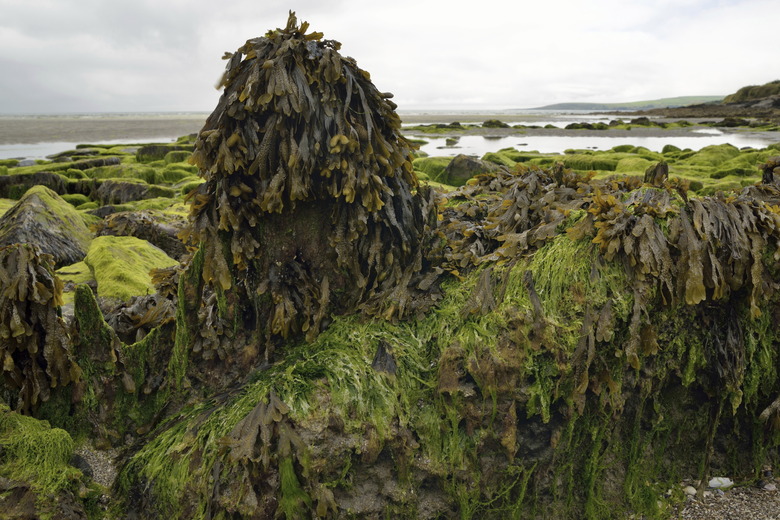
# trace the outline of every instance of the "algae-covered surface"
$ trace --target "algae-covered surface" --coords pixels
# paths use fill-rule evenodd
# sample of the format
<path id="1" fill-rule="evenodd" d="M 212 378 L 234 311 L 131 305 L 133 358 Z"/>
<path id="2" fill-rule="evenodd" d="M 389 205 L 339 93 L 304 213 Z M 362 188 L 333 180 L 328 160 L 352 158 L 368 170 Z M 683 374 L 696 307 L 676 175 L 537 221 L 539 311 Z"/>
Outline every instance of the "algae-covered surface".
<path id="1" fill-rule="evenodd" d="M 105 236 L 95 238 L 92 242 L 83 263 L 88 267 L 98 286 L 98 295 L 102 297 L 125 300 L 135 295 L 152 294 L 155 290 L 149 273 L 153 269 L 169 267 L 178 263 L 163 252 L 146 241 L 133 237 L 123 237 Z"/>
<path id="2" fill-rule="evenodd" d="M 780 391 L 778 342 L 780 234 L 779 150 L 710 146 L 697 151 L 668 146 L 659 152 L 623 144 L 608 151 L 574 150 L 555 155 L 506 148 L 481 157 L 484 168 L 459 188 L 442 184 L 451 158 L 416 157 L 390 101 L 339 47 L 291 16 L 289 24 L 228 53 L 223 97 L 198 138 L 132 149 L 83 146 L 35 166 L 3 165 L 0 187 L 11 201 L 43 195 L 86 229 L 84 254 L 60 268 L 34 242 L 0 247 L 0 397 L 0 517 L 186 519 L 293 518 L 654 518 L 669 519 L 684 496 L 678 482 L 727 475 L 748 486 L 780 458 Z M 113 448 L 118 478 L 109 490 L 96 484 L 88 462 L 72 457 L 78 446 L 82 453 Z M 177 251 L 175 260 L 152 243 Z"/>

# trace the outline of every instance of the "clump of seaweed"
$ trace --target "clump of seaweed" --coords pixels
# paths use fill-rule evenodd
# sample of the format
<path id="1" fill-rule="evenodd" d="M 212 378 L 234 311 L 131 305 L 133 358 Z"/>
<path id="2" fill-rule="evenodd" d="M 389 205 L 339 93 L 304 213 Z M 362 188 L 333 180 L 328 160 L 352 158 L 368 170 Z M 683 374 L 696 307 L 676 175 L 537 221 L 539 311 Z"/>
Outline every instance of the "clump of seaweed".
<path id="1" fill-rule="evenodd" d="M 27 244 L 16 244 L 0 248 L 0 354 L 2 358 L 4 386 L 18 392 L 16 399 L 16 409 L 27 413 L 49 399 L 52 388 L 62 387 L 79 380 L 81 371 L 74 359 L 66 327 L 58 312 L 58 306 L 62 304 L 62 282 L 55 276 L 53 258 L 49 255 L 40 253 L 34 246 Z"/>
<path id="2" fill-rule="evenodd" d="M 312 32 L 291 13 L 286 27 L 246 42 L 239 50 L 225 55 L 228 62 L 221 84 L 224 93 L 199 135 L 191 161 L 198 166 L 205 182 L 190 192 L 191 210 L 188 237 L 202 248 L 203 305 L 197 311 L 200 332 L 216 330 L 217 334 L 195 334 L 192 351 L 203 359 L 239 357 L 268 359 L 274 343 L 300 334 L 312 340 L 330 320 L 330 316 L 356 310 L 391 318 L 404 315 L 419 306 L 410 289 L 423 267 L 423 245 L 436 221 L 430 191 L 417 186 L 410 153 L 411 145 L 400 133 L 400 122 L 389 94 L 380 92 L 352 58 L 339 55 L 340 44 Z M 238 355 L 236 345 L 256 345 Z"/>

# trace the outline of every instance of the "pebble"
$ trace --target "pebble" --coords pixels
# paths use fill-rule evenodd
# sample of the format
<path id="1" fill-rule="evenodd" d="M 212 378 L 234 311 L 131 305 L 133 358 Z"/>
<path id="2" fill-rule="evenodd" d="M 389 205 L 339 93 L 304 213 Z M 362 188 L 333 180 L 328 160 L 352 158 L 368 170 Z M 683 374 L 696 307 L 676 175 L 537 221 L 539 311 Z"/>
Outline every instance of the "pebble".
<path id="1" fill-rule="evenodd" d="M 697 489 L 692 486 L 689 485 L 684 488 L 684 493 L 689 496 L 695 496 L 697 493 Z"/>
<path id="2" fill-rule="evenodd" d="M 708 487 L 718 489 L 727 489 L 733 487 L 734 483 L 730 478 L 726 477 L 714 477 L 708 482 Z"/>

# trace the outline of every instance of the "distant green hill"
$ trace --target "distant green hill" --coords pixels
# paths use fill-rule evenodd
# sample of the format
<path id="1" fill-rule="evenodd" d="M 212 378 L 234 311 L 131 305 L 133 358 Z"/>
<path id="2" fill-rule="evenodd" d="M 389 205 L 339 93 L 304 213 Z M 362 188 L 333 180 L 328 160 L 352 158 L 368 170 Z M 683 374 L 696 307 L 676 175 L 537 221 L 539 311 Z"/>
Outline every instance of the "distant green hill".
<path id="1" fill-rule="evenodd" d="M 663 99 L 618 103 L 560 103 L 533 108 L 533 110 L 589 110 L 594 111 L 617 110 L 628 110 L 632 111 L 659 108 L 668 108 L 686 106 L 695 104 L 716 103 L 723 100 L 725 96 L 681 96 L 683 97 L 661 98 Z"/>

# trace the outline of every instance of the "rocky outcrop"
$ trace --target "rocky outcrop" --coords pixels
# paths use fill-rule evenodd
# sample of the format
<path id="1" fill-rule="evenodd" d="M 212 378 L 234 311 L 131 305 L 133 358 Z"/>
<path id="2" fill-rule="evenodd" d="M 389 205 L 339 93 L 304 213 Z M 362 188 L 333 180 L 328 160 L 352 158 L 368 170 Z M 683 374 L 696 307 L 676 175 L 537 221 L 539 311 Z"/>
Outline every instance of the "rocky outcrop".
<path id="1" fill-rule="evenodd" d="M 647 110 L 639 113 L 665 117 L 684 118 L 711 118 L 718 117 L 727 118 L 726 122 L 735 120 L 739 118 L 749 118 L 780 122 L 780 81 L 774 81 L 764 85 L 744 87 L 735 93 L 725 97 L 722 102 L 692 105 L 684 107 Z"/>
<path id="2" fill-rule="evenodd" d="M 93 236 L 79 213 L 52 190 L 44 186 L 35 186 L 26 192 L 17 204 L 0 217 L 0 245 L 19 243 L 33 244 L 44 253 L 52 255 L 56 266 L 68 265 L 82 260 Z"/>

